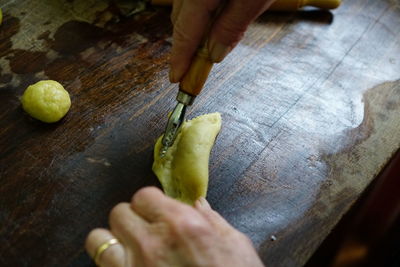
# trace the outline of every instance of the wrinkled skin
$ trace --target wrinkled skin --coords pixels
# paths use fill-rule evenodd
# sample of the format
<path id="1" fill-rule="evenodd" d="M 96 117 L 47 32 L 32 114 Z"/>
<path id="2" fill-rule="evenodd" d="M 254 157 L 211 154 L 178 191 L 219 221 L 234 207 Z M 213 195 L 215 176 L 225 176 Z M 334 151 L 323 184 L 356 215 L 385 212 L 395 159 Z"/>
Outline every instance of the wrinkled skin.
<path id="1" fill-rule="evenodd" d="M 102 253 L 99 262 L 101 266 L 106 267 L 139 266 L 144 267 L 149 266 L 154 267 L 185 266 L 198 267 L 203 266 L 224 267 L 228 266 L 259 267 L 263 266 L 250 240 L 243 234 L 236 230 L 225 221 L 218 213 L 213 210 L 204 198 L 197 201 L 194 207 L 184 204 L 166 196 L 158 188 L 148 187 L 138 191 L 133 197 L 131 203 L 120 203 L 112 209 L 109 219 L 110 229 L 96 229 L 90 232 L 86 241 L 86 250 L 93 257 L 97 248 L 103 243 L 115 237 L 119 240 L 120 244 L 111 246 Z"/>
<path id="2" fill-rule="evenodd" d="M 171 18 L 173 25 L 173 43 L 171 59 L 170 81 L 174 83 L 179 82 L 187 71 L 193 57 L 203 38 L 209 30 L 207 47 L 213 62 L 221 62 L 225 57 L 236 45 L 242 38 L 249 24 L 252 22 L 272 4 L 276 0 L 229 0 L 225 1 L 221 0 L 174 0 Z M 217 9 L 218 14 L 214 15 Z"/>

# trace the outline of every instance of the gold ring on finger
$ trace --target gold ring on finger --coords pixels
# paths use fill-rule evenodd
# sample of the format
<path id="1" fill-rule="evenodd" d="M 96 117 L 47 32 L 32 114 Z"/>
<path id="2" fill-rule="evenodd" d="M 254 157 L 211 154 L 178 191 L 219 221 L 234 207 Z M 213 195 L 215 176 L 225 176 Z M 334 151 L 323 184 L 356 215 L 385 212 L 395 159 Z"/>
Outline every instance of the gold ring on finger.
<path id="1" fill-rule="evenodd" d="M 115 238 L 113 238 L 109 240 L 100 245 L 97 249 L 95 254 L 93 258 L 95 263 L 99 266 L 99 260 L 103 252 L 107 250 L 110 247 L 114 245 L 119 244 L 119 241 Z"/>

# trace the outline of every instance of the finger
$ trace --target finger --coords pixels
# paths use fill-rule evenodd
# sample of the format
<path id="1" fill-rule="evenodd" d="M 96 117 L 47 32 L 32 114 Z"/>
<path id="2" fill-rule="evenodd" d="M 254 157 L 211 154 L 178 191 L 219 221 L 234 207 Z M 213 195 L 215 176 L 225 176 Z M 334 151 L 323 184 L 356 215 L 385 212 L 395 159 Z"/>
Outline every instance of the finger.
<path id="1" fill-rule="evenodd" d="M 197 201 L 196 200 L 194 205 L 195 207 L 196 208 L 200 210 L 204 209 L 207 210 L 212 210 L 211 206 L 210 205 L 207 200 L 203 197 L 200 197 Z"/>
<path id="2" fill-rule="evenodd" d="M 120 203 L 114 207 L 110 213 L 109 220 L 111 231 L 121 242 L 123 244 L 134 249 L 138 247 L 138 240 L 146 238 L 147 228 L 146 230 L 147 223 L 144 219 L 137 215 L 130 207 L 129 203 Z"/>
<path id="3" fill-rule="evenodd" d="M 207 200 L 203 197 L 200 197 L 195 203 L 195 208 L 215 227 L 222 231 L 229 231 L 234 229 L 220 214 L 213 210 Z"/>
<path id="4" fill-rule="evenodd" d="M 153 187 L 148 187 L 142 189 L 135 194 L 131 203 L 132 208 L 139 214 L 154 224 L 149 224 L 157 227 L 157 229 L 162 231 L 166 230 L 160 226 L 166 227 L 176 234 L 181 239 L 189 244 L 194 242 L 206 246 L 209 236 L 213 234 L 212 227 L 205 217 L 202 215 L 192 207 L 188 205 L 166 196 L 157 188 Z"/>
<path id="5" fill-rule="evenodd" d="M 104 267 L 124 267 L 125 254 L 123 246 L 119 242 L 118 244 L 114 244 L 110 246 L 101 253 L 96 264 L 98 264 Z M 93 260 L 99 247 L 106 243 L 108 241 L 115 238 L 111 232 L 105 229 L 98 228 L 91 231 L 88 235 L 86 240 L 85 245 L 86 250 Z"/>
<path id="6" fill-rule="evenodd" d="M 174 25 L 179 14 L 182 6 L 183 0 L 174 0 L 173 3 L 171 17 L 171 21 L 173 25 Z"/>
<path id="7" fill-rule="evenodd" d="M 180 9 L 174 24 L 173 37 L 173 43 L 171 55 L 171 63 L 170 80 L 172 83 L 179 82 L 188 69 L 191 61 L 203 37 L 210 20 L 211 13 L 215 10 L 220 0 L 192 0 L 190 1 L 183 1 Z"/>
<path id="8" fill-rule="evenodd" d="M 212 62 L 220 62 L 236 45 L 242 38 L 249 24 L 253 21 L 270 6 L 273 1 L 271 0 L 256 0 L 252 1 L 242 0 L 238 0 L 234 1 L 230 1 L 221 13 L 214 23 L 213 27 L 210 34 L 209 50 L 211 55 Z"/>
<path id="9" fill-rule="evenodd" d="M 178 216 L 180 214 L 189 214 L 193 213 L 191 207 L 178 201 L 164 195 L 161 190 L 155 187 L 145 187 L 137 192 L 133 197 L 131 203 L 131 208 L 138 214 L 150 222 L 154 222 L 161 221 L 170 215 L 174 216 Z"/>

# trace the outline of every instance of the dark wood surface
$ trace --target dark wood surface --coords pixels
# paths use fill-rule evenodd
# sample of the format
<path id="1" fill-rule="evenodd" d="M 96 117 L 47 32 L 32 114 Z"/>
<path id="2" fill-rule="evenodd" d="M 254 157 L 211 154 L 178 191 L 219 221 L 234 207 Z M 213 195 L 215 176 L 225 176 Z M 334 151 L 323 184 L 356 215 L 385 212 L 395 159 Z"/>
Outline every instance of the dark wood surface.
<path id="1" fill-rule="evenodd" d="M 264 262 L 270 266 L 302 266 L 400 146 L 400 17 L 399 2 L 392 0 L 345 0 L 340 8 L 332 12 L 309 10 L 296 13 L 265 13 L 251 26 L 244 39 L 226 60 L 214 68 L 204 90 L 190 109 L 188 117 L 215 111 L 222 112 L 223 126 L 211 156 L 208 199 L 214 208 L 236 227 L 253 240 Z M 121 18 L 115 5 L 102 1 L 68 1 L 3 0 L 0 4 L 5 16 L 0 30 L 0 266 L 93 266 L 83 247 L 85 236 L 93 227 L 106 226 L 109 209 L 120 201 L 129 201 L 132 194 L 142 186 L 159 184 L 151 169 L 153 143 L 164 129 L 167 114 L 174 104 L 177 87 L 168 82 L 168 63 L 171 44 L 170 8 L 150 8 L 130 18 Z M 33 120 L 22 111 L 18 98 L 27 86 L 41 79 L 53 79 L 61 82 L 72 96 L 72 109 L 61 122 L 49 125 Z"/>

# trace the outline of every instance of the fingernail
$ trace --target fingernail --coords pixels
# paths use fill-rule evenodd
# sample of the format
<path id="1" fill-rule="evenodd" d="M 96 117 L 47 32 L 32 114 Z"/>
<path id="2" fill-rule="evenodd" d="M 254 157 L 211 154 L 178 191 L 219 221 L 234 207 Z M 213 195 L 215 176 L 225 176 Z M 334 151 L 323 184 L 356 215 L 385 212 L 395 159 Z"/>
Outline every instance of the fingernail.
<path id="1" fill-rule="evenodd" d="M 215 42 L 211 42 L 210 47 L 210 51 L 211 60 L 216 63 L 218 63 L 222 61 L 225 57 L 231 50 L 231 48 L 216 41 Z"/>
<path id="2" fill-rule="evenodd" d="M 204 197 L 200 197 L 198 200 L 198 202 L 201 206 L 203 208 L 211 209 L 211 207 L 208 202 Z"/>

